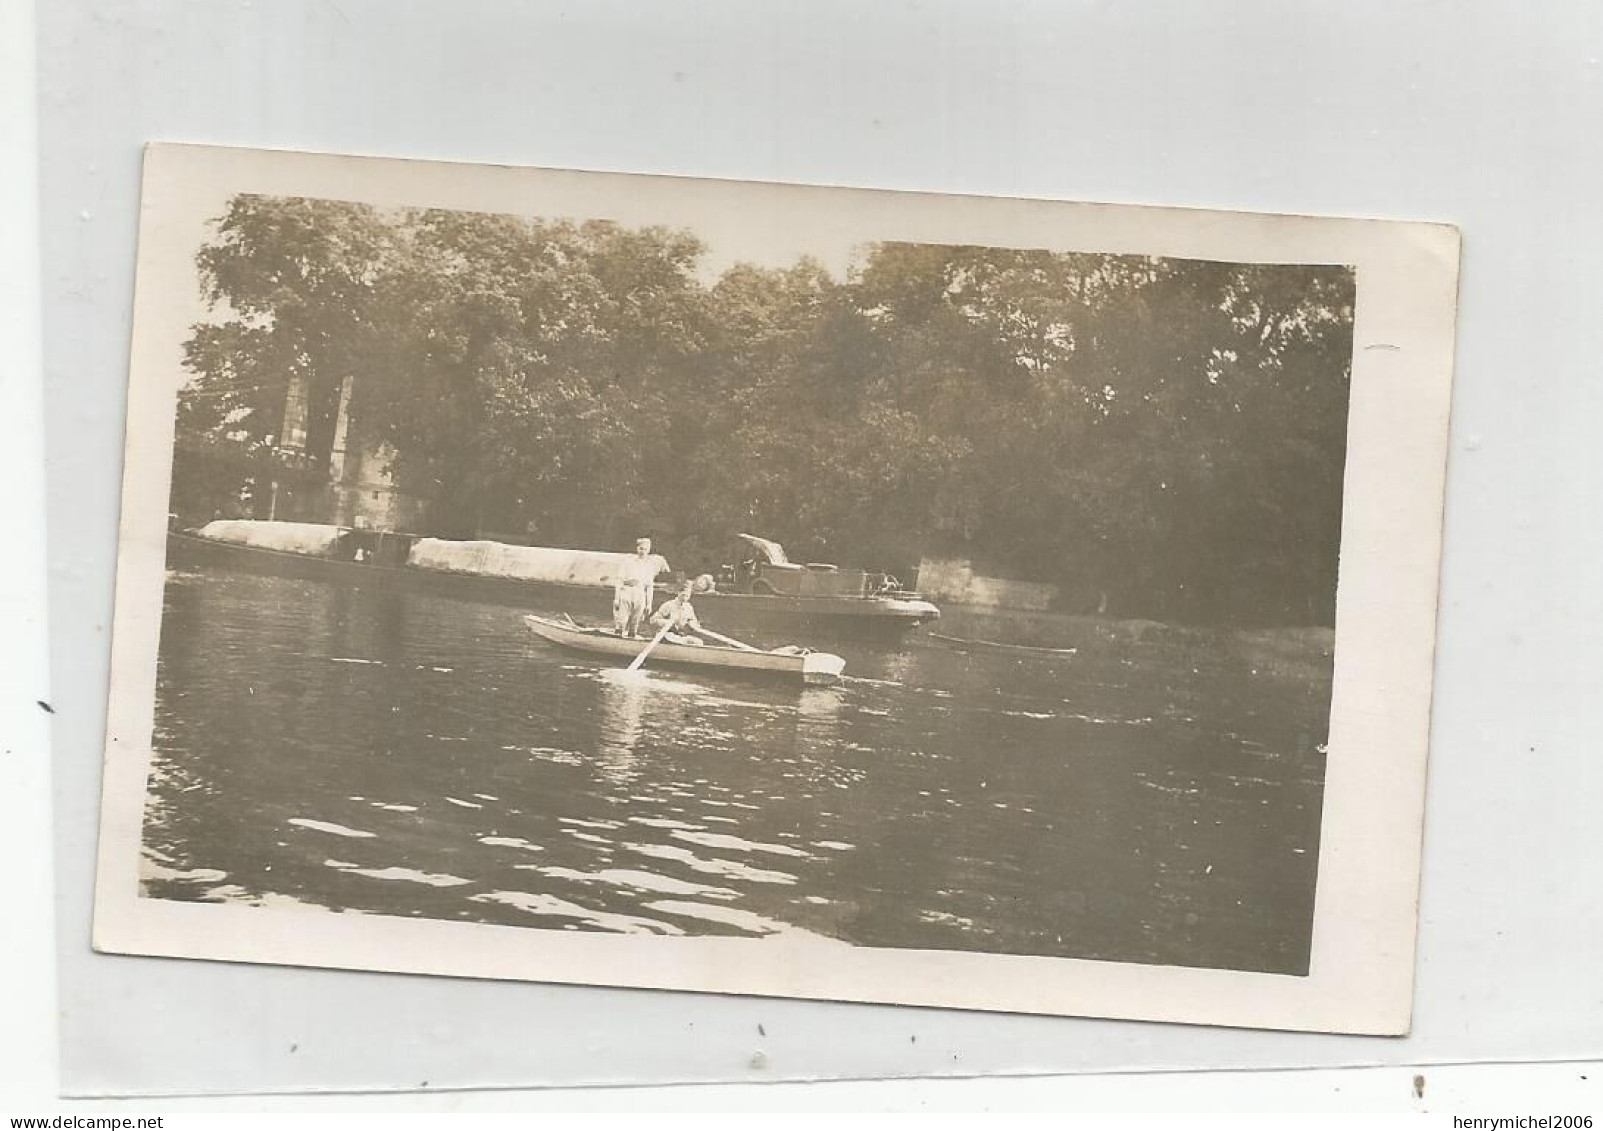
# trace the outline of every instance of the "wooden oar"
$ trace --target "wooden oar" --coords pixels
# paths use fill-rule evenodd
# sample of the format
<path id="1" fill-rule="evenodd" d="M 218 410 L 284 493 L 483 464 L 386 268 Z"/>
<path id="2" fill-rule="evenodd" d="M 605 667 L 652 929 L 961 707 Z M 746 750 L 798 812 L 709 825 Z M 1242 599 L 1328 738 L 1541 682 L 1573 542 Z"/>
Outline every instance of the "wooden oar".
<path id="1" fill-rule="evenodd" d="M 738 640 L 707 629 L 703 627 L 698 630 L 700 634 L 714 639 L 741 650 L 757 652 L 762 650 Z"/>
<path id="2" fill-rule="evenodd" d="M 654 637 L 642 651 L 631 663 L 626 670 L 632 672 L 638 670 L 652 650 L 663 640 L 675 623 L 675 616 L 669 616 Z M 681 596 L 675 599 L 677 605 L 682 607 L 685 599 Z M 647 608 L 649 612 L 650 602 L 648 597 Z"/>
<path id="3" fill-rule="evenodd" d="M 653 638 L 628 666 L 626 670 L 630 672 L 637 671 L 641 666 L 649 654 L 668 633 L 673 623 L 672 617 L 666 622 Z"/>

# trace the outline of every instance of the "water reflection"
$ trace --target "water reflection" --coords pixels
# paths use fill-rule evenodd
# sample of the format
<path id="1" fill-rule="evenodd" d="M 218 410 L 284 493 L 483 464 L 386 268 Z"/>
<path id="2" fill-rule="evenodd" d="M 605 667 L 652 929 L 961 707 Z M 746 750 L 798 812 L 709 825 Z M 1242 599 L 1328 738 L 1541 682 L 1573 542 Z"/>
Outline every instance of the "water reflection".
<path id="1" fill-rule="evenodd" d="M 636 746 L 640 740 L 648 700 L 653 693 L 650 675 L 606 669 L 596 681 L 597 692 L 596 707 L 598 734 L 597 763 L 601 777 L 611 785 L 623 787 L 635 779 L 638 757 Z"/>
<path id="2" fill-rule="evenodd" d="M 167 592 L 142 886 L 152 896 L 630 933 L 751 934 L 803 931 L 863 945 L 1033 953 L 1297 972 L 1307 964 L 1329 680 L 1264 679 L 1228 655 L 1187 647 L 1045 655 L 961 649 L 920 637 L 903 651 L 839 645 L 851 678 L 836 687 L 807 689 L 651 671 L 628 675 L 563 654 L 532 637 L 509 610 L 437 598 L 219 572 L 172 575 Z"/>
<path id="3" fill-rule="evenodd" d="M 840 721 L 842 709 L 842 692 L 835 688 L 806 688 L 800 694 L 796 732 L 803 745 L 814 751 L 826 751 L 834 749 L 840 741 Z"/>

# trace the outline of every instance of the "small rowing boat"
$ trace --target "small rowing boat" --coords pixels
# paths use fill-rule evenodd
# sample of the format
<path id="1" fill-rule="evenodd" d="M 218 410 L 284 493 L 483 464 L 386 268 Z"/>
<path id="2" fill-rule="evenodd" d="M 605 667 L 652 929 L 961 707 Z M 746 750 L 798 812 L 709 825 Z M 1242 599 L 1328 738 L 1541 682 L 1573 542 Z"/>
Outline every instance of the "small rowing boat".
<path id="1" fill-rule="evenodd" d="M 729 647 L 713 644 L 694 645 L 677 643 L 664 639 L 650 652 L 646 663 L 710 669 L 730 674 L 798 680 L 806 684 L 828 684 L 839 680 L 844 667 L 844 659 L 828 653 L 789 649 L 764 651 L 747 646 Z M 604 628 L 555 621 L 528 614 L 524 619 L 529 628 L 542 639 L 570 650 L 631 661 L 641 652 L 645 642 L 632 637 L 621 637 Z"/>

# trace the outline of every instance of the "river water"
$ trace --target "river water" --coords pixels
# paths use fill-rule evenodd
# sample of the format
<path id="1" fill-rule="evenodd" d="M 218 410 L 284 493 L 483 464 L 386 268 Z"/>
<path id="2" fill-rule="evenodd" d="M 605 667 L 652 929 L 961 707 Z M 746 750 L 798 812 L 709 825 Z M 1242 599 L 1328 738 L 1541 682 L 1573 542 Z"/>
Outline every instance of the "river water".
<path id="1" fill-rule="evenodd" d="M 1328 666 L 1312 677 L 1271 672 L 1224 645 L 1083 643 L 1073 654 L 992 648 L 916 634 L 901 648 L 806 640 L 846 657 L 846 683 L 808 689 L 674 671 L 628 676 L 535 639 L 514 609 L 412 593 L 208 569 L 169 573 L 158 682 L 154 762 L 145 818 L 143 892 L 153 898 L 265 904 L 574 930 L 753 935 L 799 929 L 860 945 L 1000 952 L 1303 974 L 1308 962 L 1330 684 Z"/>

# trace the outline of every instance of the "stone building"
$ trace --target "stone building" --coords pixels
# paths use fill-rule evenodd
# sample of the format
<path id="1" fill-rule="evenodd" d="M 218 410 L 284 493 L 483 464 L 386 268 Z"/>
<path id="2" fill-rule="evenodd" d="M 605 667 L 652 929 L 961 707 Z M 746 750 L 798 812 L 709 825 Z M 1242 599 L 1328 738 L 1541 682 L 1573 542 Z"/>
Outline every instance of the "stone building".
<path id="1" fill-rule="evenodd" d="M 286 394 L 283 424 L 275 446 L 280 464 L 293 473 L 277 477 L 268 489 L 266 518 L 389 531 L 417 531 L 426 519 L 427 501 L 397 488 L 390 470 L 395 450 L 375 437 L 365 435 L 351 409 L 354 378 L 346 377 L 339 388 L 337 401 L 319 408 L 306 382 L 298 376 L 292 378 Z"/>

